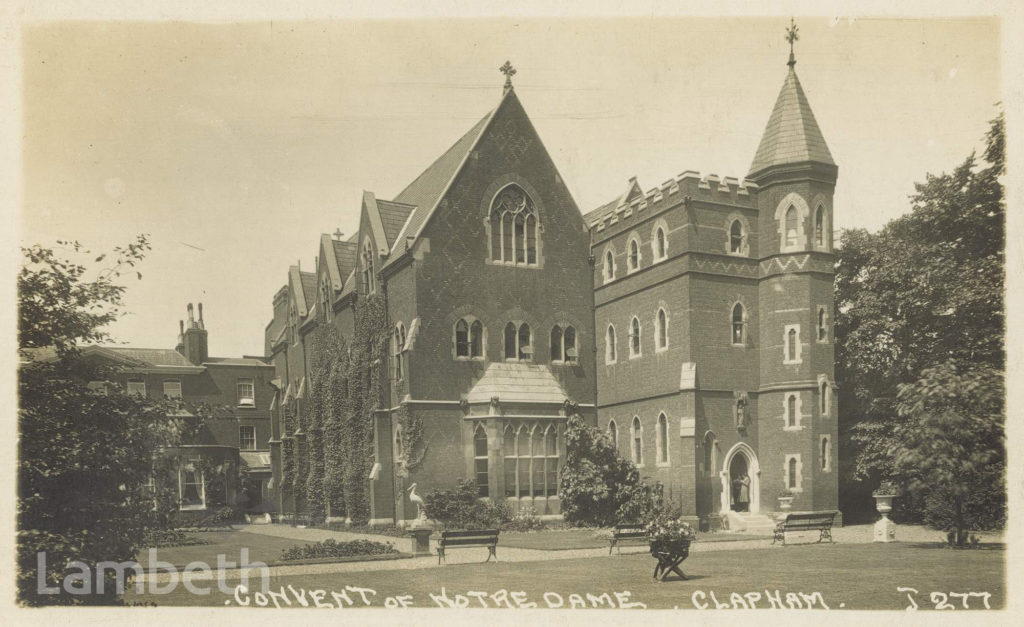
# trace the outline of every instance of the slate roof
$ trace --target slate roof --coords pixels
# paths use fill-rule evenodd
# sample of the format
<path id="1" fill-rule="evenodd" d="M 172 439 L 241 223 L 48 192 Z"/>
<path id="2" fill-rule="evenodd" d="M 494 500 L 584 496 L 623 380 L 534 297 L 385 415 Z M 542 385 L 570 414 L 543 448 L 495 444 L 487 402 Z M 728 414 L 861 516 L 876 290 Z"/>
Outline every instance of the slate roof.
<path id="1" fill-rule="evenodd" d="M 416 237 L 427 217 L 440 200 L 446 189 L 481 134 L 494 113 L 495 109 L 490 112 L 479 121 L 450 148 L 436 160 L 398 195 L 394 198 L 393 202 L 415 207 L 404 227 L 395 238 L 396 241 L 408 236 Z M 386 265 L 402 255 L 390 255 Z"/>
<path id="2" fill-rule="evenodd" d="M 475 385 L 466 397 L 470 403 L 489 402 L 491 398 L 497 396 L 502 403 L 529 402 L 540 402 L 563 403 L 568 397 L 566 392 L 554 377 L 548 366 L 517 362 L 491 362 L 483 376 Z"/>
<path id="3" fill-rule="evenodd" d="M 106 346 L 99 347 L 129 359 L 141 362 L 155 366 L 180 366 L 193 367 L 195 366 L 182 355 L 173 349 L 156 349 L 111 347 Z"/>
<path id="4" fill-rule="evenodd" d="M 583 215 L 583 219 L 589 228 L 596 219 L 609 215 L 614 212 L 620 198 L 618 197 L 611 201 Z"/>
<path id="5" fill-rule="evenodd" d="M 769 167 L 778 165 L 811 161 L 833 165 L 835 164 L 793 67 L 791 65 L 770 117 L 750 169 L 750 176 Z"/>
<path id="6" fill-rule="evenodd" d="M 223 365 L 261 366 L 266 366 L 271 365 L 264 361 L 253 357 L 233 358 L 209 357 L 204 363 Z"/>
<path id="7" fill-rule="evenodd" d="M 358 247 L 355 241 L 338 241 L 336 239 L 333 243 L 336 257 L 338 262 L 343 284 L 346 276 L 352 271 L 356 264 Z"/>
<path id="8" fill-rule="evenodd" d="M 384 229 L 389 250 L 393 245 L 406 222 L 409 216 L 416 208 L 415 206 L 407 205 L 390 201 L 378 200 L 377 205 Z"/>
<path id="9" fill-rule="evenodd" d="M 317 297 L 317 280 L 316 273 L 300 271 L 301 284 L 307 306 L 307 312 L 312 312 L 314 306 L 319 300 Z"/>

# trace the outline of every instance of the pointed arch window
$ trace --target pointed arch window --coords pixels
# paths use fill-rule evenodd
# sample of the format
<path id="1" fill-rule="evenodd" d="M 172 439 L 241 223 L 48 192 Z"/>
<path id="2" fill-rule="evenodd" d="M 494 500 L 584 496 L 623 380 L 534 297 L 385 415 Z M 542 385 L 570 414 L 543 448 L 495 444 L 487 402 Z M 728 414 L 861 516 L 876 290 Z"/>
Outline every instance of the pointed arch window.
<path id="1" fill-rule="evenodd" d="M 797 394 L 791 394 L 787 396 L 785 409 L 786 413 L 785 420 L 785 424 L 787 428 L 795 428 L 799 426 L 799 412 Z"/>
<path id="2" fill-rule="evenodd" d="M 517 329 L 514 323 L 508 322 L 504 330 L 504 356 L 506 360 L 518 359 L 518 352 L 517 347 L 518 343 L 517 338 Z"/>
<path id="3" fill-rule="evenodd" d="M 633 417 L 631 431 L 631 447 L 632 459 L 635 465 L 639 466 L 643 466 L 643 455 L 642 426 L 638 416 Z"/>
<path id="4" fill-rule="evenodd" d="M 517 435 L 517 449 L 518 453 L 517 462 L 517 475 L 518 489 L 517 496 L 522 497 L 526 497 L 530 496 L 530 463 L 531 459 L 530 446 L 530 431 L 528 425 L 522 425 L 518 428 Z"/>
<path id="5" fill-rule="evenodd" d="M 732 313 L 732 344 L 737 345 L 742 345 L 746 343 L 746 320 L 745 309 L 741 303 L 736 303 L 733 308 Z"/>
<path id="6" fill-rule="evenodd" d="M 630 324 L 630 359 L 642 356 L 641 355 L 641 328 L 639 319 L 637 317 L 633 317 Z"/>
<path id="7" fill-rule="evenodd" d="M 638 270 L 641 262 L 639 240 L 635 237 L 630 240 L 628 247 L 628 272 L 634 272 Z"/>
<path id="8" fill-rule="evenodd" d="M 616 346 L 616 337 L 615 330 L 613 325 L 608 325 L 606 332 L 606 364 L 612 364 L 617 361 Z"/>
<path id="9" fill-rule="evenodd" d="M 606 250 L 604 257 L 604 263 L 602 268 L 604 281 L 607 283 L 615 279 L 615 275 L 614 254 L 612 250 Z"/>
<path id="10" fill-rule="evenodd" d="M 617 425 L 614 419 L 611 419 L 608 424 L 608 430 L 607 432 L 610 439 L 613 447 L 616 452 L 618 452 L 618 440 Z"/>
<path id="11" fill-rule="evenodd" d="M 515 265 L 537 265 L 539 257 L 538 253 L 540 230 L 539 218 L 534 202 L 524 190 L 517 185 L 511 184 L 501 189 L 492 201 L 489 222 L 491 237 L 491 257 L 492 261 Z"/>
<path id="12" fill-rule="evenodd" d="M 320 319 L 324 321 L 330 321 L 332 318 L 331 295 L 332 291 L 329 280 L 326 275 L 322 277 L 320 284 L 320 299 L 319 306 L 320 310 L 319 315 Z"/>
<path id="13" fill-rule="evenodd" d="M 504 332 L 505 360 L 529 360 L 533 358 L 532 338 L 530 326 L 526 323 L 523 323 L 517 327 L 514 322 L 509 322 L 506 326 Z"/>
<path id="14" fill-rule="evenodd" d="M 393 334 L 393 348 L 392 355 L 393 359 L 394 379 L 400 382 L 403 378 L 403 367 L 404 349 L 406 341 L 406 330 L 403 323 L 400 322 L 396 324 Z"/>
<path id="15" fill-rule="evenodd" d="M 668 445 L 668 420 L 665 413 L 661 413 L 658 418 L 657 427 L 657 460 L 659 464 L 668 464 L 669 460 Z"/>
<path id="16" fill-rule="evenodd" d="M 730 227 L 729 242 L 730 242 L 729 247 L 730 253 L 738 254 L 742 253 L 744 235 L 743 232 L 743 226 L 740 220 L 736 219 L 732 223 Z"/>
<path id="17" fill-rule="evenodd" d="M 798 211 L 794 206 L 790 206 L 787 210 L 785 216 L 785 243 L 786 247 L 795 247 L 798 243 Z"/>
<path id="18" fill-rule="evenodd" d="M 578 356 L 576 342 L 576 332 L 574 327 L 570 325 L 564 327 L 556 325 L 551 329 L 550 340 L 551 361 L 554 363 L 574 363 L 578 360 Z"/>
<path id="19" fill-rule="evenodd" d="M 787 488 L 791 490 L 796 490 L 799 486 L 798 461 L 795 456 L 789 456 L 787 463 Z"/>
<path id="20" fill-rule="evenodd" d="M 517 484 L 518 452 L 516 438 L 516 432 L 512 425 L 508 423 L 503 430 L 502 447 L 504 474 L 504 492 L 506 497 L 515 497 L 518 495 Z"/>
<path id="21" fill-rule="evenodd" d="M 659 308 L 656 318 L 656 350 L 659 351 L 667 349 L 668 343 L 667 315 L 664 308 Z"/>
<path id="22" fill-rule="evenodd" d="M 784 325 L 783 342 L 783 364 L 797 364 L 802 363 L 801 353 L 800 332 L 800 324 Z"/>
<path id="23" fill-rule="evenodd" d="M 556 425 L 549 425 L 545 428 L 544 437 L 545 467 L 545 496 L 552 497 L 557 495 L 558 485 L 558 473 L 557 430 Z"/>
<path id="24" fill-rule="evenodd" d="M 667 254 L 667 244 L 665 228 L 660 225 L 656 227 L 654 235 L 654 256 L 655 260 L 662 260 L 666 258 Z"/>
<path id="25" fill-rule="evenodd" d="M 819 386 L 820 411 L 820 415 L 824 417 L 828 415 L 830 402 L 829 395 L 829 386 L 827 380 L 822 379 Z"/>
<path id="26" fill-rule="evenodd" d="M 826 246 L 825 234 L 825 211 L 824 206 L 820 205 L 816 208 L 815 217 L 815 245 L 822 248 Z"/>
<path id="27" fill-rule="evenodd" d="M 789 361 L 796 361 L 797 332 L 795 328 L 790 328 L 787 333 L 787 356 Z"/>
<path id="28" fill-rule="evenodd" d="M 533 352 L 531 338 L 531 331 L 529 325 L 523 322 L 518 329 L 518 358 L 521 360 L 527 360 L 532 358 Z"/>
<path id="29" fill-rule="evenodd" d="M 400 461 L 402 457 L 403 453 L 403 443 L 402 438 L 401 427 L 399 426 L 396 430 L 395 434 L 394 457 L 396 461 Z"/>
<path id="30" fill-rule="evenodd" d="M 831 460 L 829 436 L 823 435 L 820 442 L 820 449 L 819 453 L 820 457 L 820 468 L 823 472 L 827 472 L 831 470 Z"/>
<path id="31" fill-rule="evenodd" d="M 370 241 L 368 237 L 364 242 L 362 256 L 362 281 L 365 294 L 373 294 L 376 290 L 373 253 Z"/>
<path id="32" fill-rule="evenodd" d="M 469 326 L 465 319 L 460 319 L 456 324 L 455 331 L 456 353 L 456 357 L 468 358 L 470 353 Z"/>
<path id="33" fill-rule="evenodd" d="M 471 358 L 482 358 L 483 354 L 483 341 L 484 331 L 482 323 L 478 320 L 474 320 L 470 327 L 470 341 L 469 350 Z"/>
<path id="34" fill-rule="evenodd" d="M 819 307 L 817 314 L 817 340 L 820 342 L 826 342 L 828 337 L 827 328 L 827 317 L 824 307 Z"/>
<path id="35" fill-rule="evenodd" d="M 704 471 L 709 476 L 713 476 L 716 471 L 716 466 L 717 462 L 715 453 L 717 444 L 714 433 L 709 431 L 705 435 L 703 441 L 704 465 Z"/>
<path id="36" fill-rule="evenodd" d="M 476 483 L 478 496 L 483 497 L 489 496 L 488 473 L 488 440 L 485 429 L 482 425 L 477 425 L 474 434 L 474 466 Z"/>

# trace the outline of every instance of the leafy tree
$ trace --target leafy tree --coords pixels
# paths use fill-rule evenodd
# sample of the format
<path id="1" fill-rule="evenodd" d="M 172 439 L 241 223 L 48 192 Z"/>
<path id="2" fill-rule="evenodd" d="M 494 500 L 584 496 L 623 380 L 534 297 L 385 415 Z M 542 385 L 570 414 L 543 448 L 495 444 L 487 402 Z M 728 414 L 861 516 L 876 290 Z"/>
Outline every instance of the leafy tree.
<path id="1" fill-rule="evenodd" d="M 894 462 L 910 430 L 928 428 L 918 412 L 908 412 L 900 397 L 901 385 L 918 389 L 939 372 L 956 372 L 972 378 L 982 371 L 1002 385 L 1001 372 L 1004 368 L 1004 280 L 1005 208 L 1000 177 L 1004 172 L 1004 122 L 1002 114 L 991 122 L 986 149 L 980 161 L 973 153 L 949 174 L 928 175 L 911 198 L 912 212 L 892 221 L 875 234 L 859 229 L 843 231 L 837 259 L 836 288 L 836 378 L 840 381 L 841 499 L 848 519 L 856 518 L 858 509 L 872 511 L 870 487 L 885 478 L 905 484 L 927 481 L 910 473 L 909 465 Z M 921 498 L 911 501 L 925 510 L 904 513 L 921 516 L 931 507 Z"/>
<path id="2" fill-rule="evenodd" d="M 81 358 L 77 346 L 110 338 L 103 327 L 120 316 L 124 287 L 116 282 L 121 273 L 140 262 L 149 246 L 144 235 L 128 246 L 115 249 L 114 264 L 89 280 L 87 268 L 39 245 L 24 249 L 25 263 L 18 274 L 19 320 L 19 350 L 23 363 L 19 371 L 19 438 L 17 524 L 19 601 L 29 605 L 117 603 L 113 574 L 108 570 L 103 593 L 69 594 L 61 584 L 66 574 L 80 570 L 67 568 L 68 559 L 81 561 L 94 569 L 98 560 L 128 561 L 143 544 L 147 530 L 168 525 L 173 496 L 166 490 L 152 489 L 147 485 L 155 473 L 167 472 L 167 460 L 156 454 L 164 447 L 175 444 L 183 427 L 180 421 L 169 418 L 175 406 L 89 386 L 90 381 L 113 380 L 113 370 Z M 46 553 L 46 585 L 60 587 L 58 595 L 37 593 L 37 556 Z M 60 242 L 73 254 L 87 254 L 80 244 Z M 33 361 L 34 355 L 55 350 L 56 359 Z M 100 263 L 107 257 L 101 254 L 94 262 Z"/>
<path id="3" fill-rule="evenodd" d="M 641 489 L 639 473 L 633 464 L 619 456 L 609 436 L 587 423 L 574 411 L 568 418 L 565 435 L 566 443 L 566 462 L 562 472 L 559 494 L 565 521 L 574 525 L 587 525 L 608 526 L 616 523 L 621 508 L 635 498 L 635 493 Z"/>

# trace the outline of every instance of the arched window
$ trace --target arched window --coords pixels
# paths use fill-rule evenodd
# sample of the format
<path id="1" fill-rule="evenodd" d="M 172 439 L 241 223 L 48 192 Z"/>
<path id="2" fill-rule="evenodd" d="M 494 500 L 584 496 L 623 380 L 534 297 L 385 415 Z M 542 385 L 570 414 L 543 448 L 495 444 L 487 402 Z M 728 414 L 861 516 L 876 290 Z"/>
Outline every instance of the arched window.
<path id="1" fill-rule="evenodd" d="M 461 319 L 456 323 L 455 330 L 456 357 L 468 358 L 470 354 L 469 327 L 465 319 Z"/>
<path id="2" fill-rule="evenodd" d="M 630 358 L 639 357 L 641 354 L 641 340 L 640 336 L 641 330 L 639 319 L 635 317 L 631 320 L 630 329 Z"/>
<path id="3" fill-rule="evenodd" d="M 604 257 L 603 274 L 605 282 L 609 282 L 615 278 L 614 255 L 612 250 L 607 250 Z"/>
<path id="4" fill-rule="evenodd" d="M 820 446 L 820 466 L 822 471 L 826 471 L 830 469 L 829 442 L 828 436 L 822 436 Z"/>
<path id="5" fill-rule="evenodd" d="M 638 239 L 630 239 L 628 251 L 628 271 L 631 272 L 638 270 L 640 265 L 640 257 L 639 244 Z"/>
<path id="6" fill-rule="evenodd" d="M 821 247 L 825 247 L 825 211 L 823 206 L 819 205 L 815 214 L 815 241 L 817 246 Z"/>
<path id="7" fill-rule="evenodd" d="M 787 488 L 792 490 L 798 488 L 798 463 L 796 457 L 790 457 L 787 464 Z"/>
<path id="8" fill-rule="evenodd" d="M 481 358 L 483 355 L 483 325 L 479 320 L 475 320 L 470 326 L 470 358 Z"/>
<path id="9" fill-rule="evenodd" d="M 490 215 L 491 245 L 491 260 L 516 265 L 534 265 L 538 264 L 539 219 L 534 203 L 522 188 L 513 184 L 505 187 L 497 194 L 492 202 Z"/>
<path id="10" fill-rule="evenodd" d="M 606 363 L 610 364 L 617 362 L 616 345 L 616 338 L 614 326 L 609 325 L 606 332 Z"/>
<path id="11" fill-rule="evenodd" d="M 518 359 L 517 340 L 517 329 L 513 322 L 509 322 L 504 329 L 504 356 L 506 360 Z"/>
<path id="12" fill-rule="evenodd" d="M 703 442 L 704 464 L 705 473 L 710 476 L 714 475 L 716 471 L 716 464 L 717 462 L 715 453 L 716 447 L 716 439 L 713 433 L 709 431 L 705 434 Z"/>
<path id="13" fill-rule="evenodd" d="M 655 259 L 660 260 L 665 258 L 667 253 L 667 249 L 666 236 L 664 228 L 660 226 L 658 226 L 655 231 L 654 244 L 654 253 Z"/>
<path id="14" fill-rule="evenodd" d="M 797 361 L 797 351 L 798 339 L 797 330 L 794 328 L 790 328 L 787 333 L 787 357 L 788 361 Z"/>
<path id="15" fill-rule="evenodd" d="M 406 340 L 406 331 L 403 323 L 399 322 L 396 326 L 393 333 L 393 352 L 394 374 L 394 378 L 397 382 L 403 379 L 403 359 L 404 347 Z"/>
<path id="16" fill-rule="evenodd" d="M 521 360 L 527 360 L 532 358 L 533 353 L 530 328 L 528 324 L 524 323 L 520 325 L 518 332 L 518 358 Z"/>
<path id="17" fill-rule="evenodd" d="M 326 321 L 331 321 L 332 315 L 330 297 L 332 292 L 328 278 L 323 275 L 320 286 L 320 301 L 319 305 L 320 311 L 319 319 Z"/>
<path id="18" fill-rule="evenodd" d="M 820 343 L 827 340 L 826 316 L 824 307 L 819 307 L 817 317 L 817 338 Z"/>
<path id="19" fill-rule="evenodd" d="M 667 316 L 664 309 L 659 309 L 656 318 L 656 334 L 657 350 L 663 350 L 667 348 L 668 341 L 667 332 Z"/>
<path id="20" fill-rule="evenodd" d="M 667 417 L 663 412 L 658 416 L 657 431 L 658 462 L 663 464 L 668 462 L 668 422 Z"/>
<path id="21" fill-rule="evenodd" d="M 556 427 L 553 425 L 548 425 L 545 430 L 544 436 L 545 468 L 545 495 L 549 497 L 556 496 L 558 489 L 558 468 L 557 435 Z"/>
<path id="22" fill-rule="evenodd" d="M 733 221 L 730 227 L 730 244 L 729 246 L 730 252 L 738 254 L 742 252 L 743 242 L 743 227 L 741 221 L 737 219 Z"/>
<path id="23" fill-rule="evenodd" d="M 517 435 L 517 465 L 518 497 L 526 497 L 530 496 L 530 463 L 531 459 L 530 444 L 530 433 L 528 425 L 522 425 L 518 428 Z"/>
<path id="24" fill-rule="evenodd" d="M 745 334 L 745 312 L 742 303 L 736 303 L 733 308 L 732 313 L 732 343 L 739 345 L 745 344 L 746 339 Z"/>
<path id="25" fill-rule="evenodd" d="M 795 394 L 792 394 L 788 396 L 786 404 L 786 427 L 793 427 L 797 426 L 797 398 Z"/>
<path id="26" fill-rule="evenodd" d="M 828 415 L 829 403 L 828 392 L 829 390 L 827 381 L 821 381 L 819 392 L 820 404 L 820 414 L 824 416 Z"/>
<path id="27" fill-rule="evenodd" d="M 504 427 L 502 442 L 502 449 L 504 472 L 504 492 L 506 497 L 516 497 L 518 493 L 517 488 L 517 475 L 518 455 L 516 445 L 516 434 L 513 425 L 509 424 Z"/>
<path id="28" fill-rule="evenodd" d="M 488 475 L 488 442 L 486 432 L 482 425 L 477 425 L 474 435 L 474 460 L 475 474 L 478 496 L 483 497 L 489 496 Z"/>
<path id="29" fill-rule="evenodd" d="M 786 247 L 793 247 L 798 245 L 798 214 L 797 210 L 794 206 L 790 206 L 787 210 L 785 216 L 785 243 Z"/>
<path id="30" fill-rule="evenodd" d="M 563 335 L 565 362 L 570 363 L 574 363 L 578 361 L 578 351 L 576 343 L 576 333 L 575 328 L 571 326 L 567 326 L 564 331 Z"/>
<path id="31" fill-rule="evenodd" d="M 544 484 L 545 476 L 545 465 L 546 457 L 544 449 L 544 435 L 540 425 L 536 425 L 532 428 L 531 439 L 531 446 L 532 486 L 531 495 L 534 497 L 540 497 L 545 495 L 545 488 Z"/>
<path id="32" fill-rule="evenodd" d="M 611 441 L 612 445 L 616 452 L 618 451 L 618 440 L 617 427 L 616 423 L 613 418 L 608 424 L 608 435 Z"/>
<path id="33" fill-rule="evenodd" d="M 362 257 L 362 281 L 365 294 L 372 294 L 376 291 L 374 267 L 373 253 L 369 237 L 364 241 Z"/>
<path id="34" fill-rule="evenodd" d="M 638 416 L 635 416 L 632 421 L 632 445 L 631 449 L 633 462 L 638 466 L 643 465 L 643 460 L 642 455 L 643 451 L 642 440 L 642 428 L 640 420 Z"/>
<path id="35" fill-rule="evenodd" d="M 551 329 L 550 340 L 551 362 L 561 362 L 563 359 L 562 334 L 562 330 L 560 326 L 556 325 Z"/>
<path id="36" fill-rule="evenodd" d="M 295 344 L 299 341 L 298 326 L 298 321 L 297 308 L 293 299 L 289 299 L 288 306 L 288 333 L 291 344 Z"/>
<path id="37" fill-rule="evenodd" d="M 401 429 L 400 425 L 396 430 L 395 437 L 394 456 L 396 461 L 400 461 L 403 455 L 403 445 Z"/>

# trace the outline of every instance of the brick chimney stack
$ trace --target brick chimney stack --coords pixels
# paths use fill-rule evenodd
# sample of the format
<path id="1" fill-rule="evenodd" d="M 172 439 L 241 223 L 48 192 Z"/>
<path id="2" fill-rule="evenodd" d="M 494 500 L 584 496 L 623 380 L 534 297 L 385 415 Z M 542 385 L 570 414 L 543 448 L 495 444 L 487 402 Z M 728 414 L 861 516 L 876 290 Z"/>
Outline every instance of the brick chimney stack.
<path id="1" fill-rule="evenodd" d="M 204 327 L 203 319 L 202 304 L 199 304 L 199 320 L 195 321 L 193 310 L 193 304 L 189 303 L 187 307 L 188 317 L 188 327 L 183 331 L 184 347 L 183 355 L 194 365 L 200 365 L 208 359 L 208 334 Z"/>
<path id="2" fill-rule="evenodd" d="M 179 333 L 177 339 L 177 343 L 175 349 L 176 351 L 186 357 L 185 349 L 184 328 L 184 320 L 179 320 Z"/>

